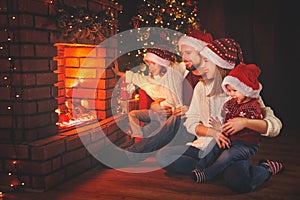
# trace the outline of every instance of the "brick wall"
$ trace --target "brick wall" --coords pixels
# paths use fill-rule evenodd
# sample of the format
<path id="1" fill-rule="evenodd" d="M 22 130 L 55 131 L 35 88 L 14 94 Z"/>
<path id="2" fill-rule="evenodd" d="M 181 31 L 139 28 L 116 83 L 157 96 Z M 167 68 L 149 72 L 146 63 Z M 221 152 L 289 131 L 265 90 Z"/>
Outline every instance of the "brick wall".
<path id="1" fill-rule="evenodd" d="M 24 187 L 25 191 L 27 189 L 41 191 L 47 190 L 54 186 L 79 174 L 97 165 L 101 165 L 101 163 L 93 156 L 103 148 L 108 145 L 108 140 L 116 144 L 120 144 L 125 140 L 125 135 L 119 127 L 124 125 L 123 129 L 128 123 L 128 119 L 126 115 L 118 115 L 120 116 L 111 117 L 100 122 L 94 120 L 94 123 L 64 132 L 57 135 L 38 140 L 31 142 L 24 142 L 15 147 L 13 144 L 0 144 L 0 151 L 1 165 L 0 172 L 0 187 L 9 187 L 10 184 L 17 184 L 16 176 L 20 174 L 20 179 L 25 183 Z M 16 170 L 14 161 L 17 161 L 18 172 Z"/>
<path id="2" fill-rule="evenodd" d="M 105 70 L 99 81 L 100 86 L 95 96 L 107 97 L 103 99 L 97 97 L 95 106 L 98 111 L 98 117 L 101 121 L 97 120 L 85 127 L 59 132 L 57 125 L 58 115 L 55 111 L 62 102 L 61 98 L 63 94 L 59 80 L 64 74 L 60 73 L 60 58 L 55 43 L 67 43 L 60 32 L 56 27 L 54 17 L 57 11 L 55 1 L 19 0 L 2 0 L 0 4 L 0 26 L 5 28 L 0 30 L 0 98 L 0 186 L 5 187 L 15 183 L 18 174 L 25 184 L 24 189 L 46 190 L 67 179 L 94 166 L 99 163 L 84 146 L 78 135 L 84 135 L 91 150 L 97 151 L 104 147 L 107 139 L 117 142 L 121 142 L 124 135 L 116 124 L 116 120 L 127 122 L 126 117 L 122 116 L 117 118 L 111 117 L 109 101 L 110 97 L 110 87 L 117 81 L 112 79 L 112 70 Z M 81 6 L 88 9 L 99 10 L 110 7 L 117 16 L 122 7 L 107 0 L 80 0 L 76 1 L 68 0 L 62 0 L 66 5 Z M 93 78 L 97 78 L 96 66 L 84 66 L 92 71 Z M 109 55 L 110 51 L 99 49 L 96 54 Z M 79 43 L 92 44 L 96 42 L 82 39 Z M 81 60 L 69 58 L 66 62 L 71 64 Z M 110 61 L 106 59 L 100 61 L 101 65 Z M 115 34 L 118 30 L 112 29 L 111 34 Z M 104 130 L 102 135 L 99 135 L 99 130 Z"/>

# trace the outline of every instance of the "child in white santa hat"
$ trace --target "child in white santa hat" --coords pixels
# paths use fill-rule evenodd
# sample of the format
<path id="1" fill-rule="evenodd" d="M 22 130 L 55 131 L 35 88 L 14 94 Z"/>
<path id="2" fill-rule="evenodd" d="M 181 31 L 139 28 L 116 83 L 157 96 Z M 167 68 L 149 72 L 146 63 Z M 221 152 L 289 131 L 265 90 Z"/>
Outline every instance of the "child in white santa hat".
<path id="1" fill-rule="evenodd" d="M 122 145 L 123 148 L 141 140 L 146 137 L 152 136 L 156 134 L 163 123 L 172 113 L 175 109 L 182 106 L 182 88 L 180 84 L 183 80 L 182 72 L 179 72 L 174 63 L 176 63 L 176 59 L 175 54 L 167 50 L 167 47 L 163 46 L 157 46 L 148 49 L 143 59 L 149 68 L 149 75 L 143 75 L 129 70 L 125 72 L 120 72 L 117 66 L 114 69 L 115 73 L 119 76 L 125 75 L 125 79 L 127 83 L 131 83 L 142 89 L 155 101 L 165 108 L 160 113 L 156 112 L 151 109 L 131 110 L 128 115 L 131 132 L 127 133 L 130 134 L 132 140 Z M 141 126 L 141 122 L 146 122 L 145 126 Z"/>
<path id="2" fill-rule="evenodd" d="M 229 74 L 224 79 L 222 83 L 222 88 L 231 98 L 227 101 L 225 103 L 222 110 L 222 115 L 224 118 L 224 123 L 231 119 L 238 117 L 242 118 L 259 119 L 263 119 L 263 117 L 258 99 L 262 86 L 258 81 L 258 77 L 261 71 L 259 67 L 254 64 L 247 64 L 241 63 L 231 70 Z M 197 182 L 205 182 L 213 179 L 223 172 L 223 170 L 237 160 L 246 160 L 255 155 L 258 150 L 261 136 L 259 133 L 247 128 L 246 128 L 232 135 L 227 135 L 231 143 L 229 147 L 222 143 L 222 148 L 217 145 L 216 144 L 212 151 L 203 158 L 199 160 L 195 170 L 192 171 L 192 178 Z M 277 162 L 266 160 L 262 160 L 260 164 L 265 167 L 269 168 L 270 173 L 275 174 L 279 173 L 283 168 L 282 162 Z M 221 135 L 221 122 L 217 119 L 211 119 L 210 122 L 213 128 L 220 130 Z"/>

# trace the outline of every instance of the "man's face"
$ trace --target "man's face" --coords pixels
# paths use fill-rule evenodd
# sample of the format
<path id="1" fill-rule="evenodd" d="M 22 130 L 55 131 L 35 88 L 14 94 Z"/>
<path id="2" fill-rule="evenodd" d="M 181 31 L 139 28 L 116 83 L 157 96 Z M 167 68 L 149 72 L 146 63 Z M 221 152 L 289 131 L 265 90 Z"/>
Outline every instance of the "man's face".
<path id="1" fill-rule="evenodd" d="M 200 66 L 201 62 L 201 56 L 200 56 L 198 51 L 197 51 L 192 47 L 187 45 L 183 45 L 181 46 L 182 60 L 185 64 L 187 70 L 192 71 L 196 69 Z"/>

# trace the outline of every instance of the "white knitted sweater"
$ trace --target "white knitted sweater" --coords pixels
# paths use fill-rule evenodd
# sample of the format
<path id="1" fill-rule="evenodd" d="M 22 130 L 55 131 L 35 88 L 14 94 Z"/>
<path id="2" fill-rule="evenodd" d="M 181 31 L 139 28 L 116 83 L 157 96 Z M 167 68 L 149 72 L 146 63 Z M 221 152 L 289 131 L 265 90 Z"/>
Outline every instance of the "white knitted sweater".
<path id="1" fill-rule="evenodd" d="M 154 100 L 161 98 L 165 98 L 165 101 L 161 102 L 161 106 L 171 106 L 173 110 L 178 107 L 182 106 L 182 92 L 183 72 L 182 66 L 178 65 L 179 64 L 175 64 L 167 68 L 167 71 L 162 77 L 153 79 L 149 76 L 145 76 L 131 71 L 126 71 L 126 82 L 135 84 L 142 89 Z"/>

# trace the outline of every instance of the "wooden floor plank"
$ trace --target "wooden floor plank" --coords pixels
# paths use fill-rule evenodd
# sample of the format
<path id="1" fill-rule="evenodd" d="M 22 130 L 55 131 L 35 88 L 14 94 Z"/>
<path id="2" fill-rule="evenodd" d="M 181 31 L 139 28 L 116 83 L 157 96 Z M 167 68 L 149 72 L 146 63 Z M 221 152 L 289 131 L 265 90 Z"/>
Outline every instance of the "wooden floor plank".
<path id="1" fill-rule="evenodd" d="M 94 168 L 45 192 L 38 193 L 36 192 L 28 192 L 24 191 L 6 194 L 5 199 L 15 199 L 30 200 L 34 199 L 51 200 L 84 200 L 107 199 L 111 200 L 118 199 L 132 200 L 143 199 L 155 200 L 168 199 L 176 200 L 189 199 L 275 199 L 298 199 L 300 196 L 299 183 L 300 185 L 300 155 L 299 157 L 300 147 L 299 143 L 300 135 L 283 134 L 278 137 L 271 139 L 263 139 L 261 147 L 257 155 L 253 158 L 252 163 L 257 163 L 259 159 L 266 158 L 283 161 L 285 165 L 285 171 L 278 175 L 274 176 L 253 192 L 245 194 L 237 194 L 232 191 L 223 185 L 222 181 L 218 181 L 210 183 L 200 184 L 194 183 L 190 177 L 182 175 L 167 173 L 162 169 L 146 173 L 128 173 L 112 169 L 104 168 L 100 166 Z M 150 165 L 152 158 L 147 160 L 148 163 L 144 163 L 144 167 L 155 167 L 155 164 Z"/>

